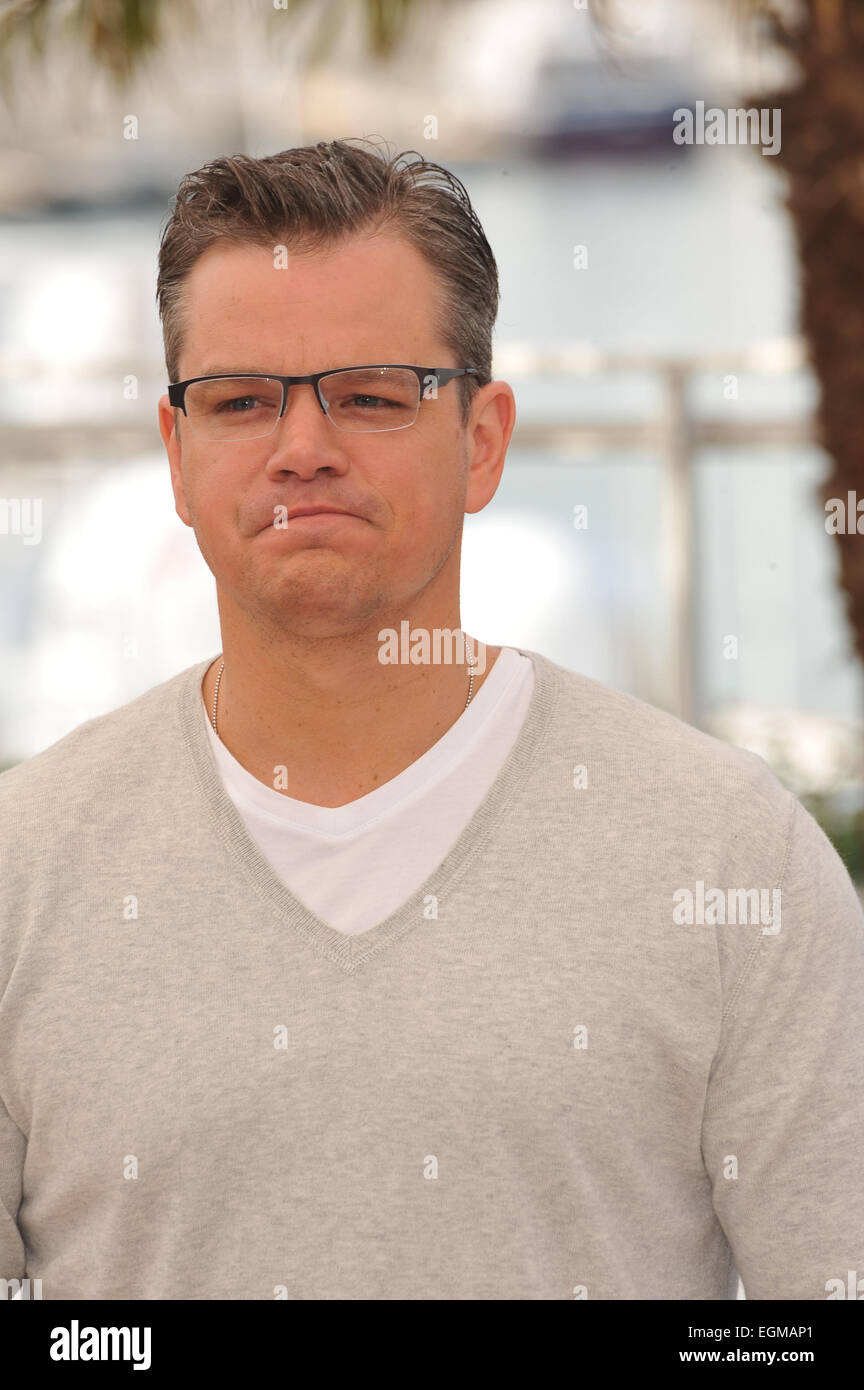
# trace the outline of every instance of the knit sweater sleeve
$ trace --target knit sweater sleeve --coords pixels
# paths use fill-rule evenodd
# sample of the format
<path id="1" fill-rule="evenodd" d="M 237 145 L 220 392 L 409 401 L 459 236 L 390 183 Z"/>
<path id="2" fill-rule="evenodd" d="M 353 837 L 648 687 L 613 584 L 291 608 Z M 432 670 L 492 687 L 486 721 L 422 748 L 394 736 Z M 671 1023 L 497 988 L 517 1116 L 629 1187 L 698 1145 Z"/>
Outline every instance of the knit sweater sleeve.
<path id="1" fill-rule="evenodd" d="M 757 929 L 724 1001 L 721 1039 L 709 1076 L 703 1122 L 703 1155 L 713 1188 L 713 1204 L 728 1239 L 748 1299 L 812 1300 L 864 1296 L 864 914 L 844 864 L 811 814 L 796 800 L 781 866 L 774 877 L 780 888 L 780 925 Z M 734 932 L 743 928 L 728 924 L 719 930 Z"/>
<path id="2" fill-rule="evenodd" d="M 28 893 L 38 893 L 32 857 L 25 850 L 27 828 L 19 790 L 23 769 L 20 764 L 0 775 L 0 1281 L 25 1278 L 26 1250 L 18 1225 L 27 1139 L 6 1105 L 12 1105 L 11 1077 L 8 1073 L 8 1040 L 15 1033 L 7 1034 L 3 1007 L 7 999 L 9 986 L 25 937 L 30 914 L 22 905 L 28 901 Z M 7 1296 L 12 1298 L 13 1290 L 8 1289 Z"/>
<path id="3" fill-rule="evenodd" d="M 22 1175 L 26 1145 L 24 1136 L 14 1122 L 0 1098 L 0 1280 L 22 1279 L 25 1274 L 25 1249 L 17 1223 L 17 1218 L 22 1189 Z"/>

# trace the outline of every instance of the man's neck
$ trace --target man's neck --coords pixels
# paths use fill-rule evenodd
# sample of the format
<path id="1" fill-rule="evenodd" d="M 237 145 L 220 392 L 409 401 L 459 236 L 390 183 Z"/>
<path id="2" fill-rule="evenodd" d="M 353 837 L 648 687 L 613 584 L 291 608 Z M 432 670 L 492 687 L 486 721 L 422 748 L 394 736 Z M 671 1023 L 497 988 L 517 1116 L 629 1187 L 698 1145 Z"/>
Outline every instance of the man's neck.
<path id="1" fill-rule="evenodd" d="M 463 662 L 422 665 L 384 665 L 367 662 L 361 670 L 349 668 L 338 671 L 289 662 L 278 665 L 257 663 L 253 672 L 234 669 L 227 654 L 218 693 L 217 724 L 219 737 L 236 760 L 257 779 L 291 798 L 323 807 L 338 807 L 360 798 L 397 776 L 430 749 L 463 714 L 469 690 L 469 667 Z M 471 642 L 471 650 L 478 664 L 474 674 L 472 699 L 476 697 L 501 649 Z M 201 685 L 209 719 L 212 714 L 214 693 L 221 657 L 208 668 Z"/>

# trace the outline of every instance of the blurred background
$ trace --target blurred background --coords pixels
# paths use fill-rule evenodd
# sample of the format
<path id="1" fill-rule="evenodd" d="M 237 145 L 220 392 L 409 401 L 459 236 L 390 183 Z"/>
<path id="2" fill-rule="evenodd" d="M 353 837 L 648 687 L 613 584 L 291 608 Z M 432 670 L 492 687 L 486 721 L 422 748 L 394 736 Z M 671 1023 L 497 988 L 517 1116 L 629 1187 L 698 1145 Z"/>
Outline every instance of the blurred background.
<path id="1" fill-rule="evenodd" d="M 864 597 L 855 534 L 830 534 L 825 500 L 855 487 L 863 346 L 859 188 L 864 161 L 861 8 L 854 0 L 808 0 L 771 7 L 749 0 L 311 0 L 148 3 L 144 0 L 14 0 L 0 14 L 0 768 L 28 758 L 72 729 L 220 650 L 214 581 L 174 506 L 155 408 L 167 385 L 154 295 L 159 236 L 181 175 L 222 153 L 265 154 L 331 137 L 375 137 L 448 166 L 464 181 L 498 260 L 502 290 L 494 369 L 515 387 L 519 416 L 502 483 L 491 505 L 465 523 L 462 624 L 487 643 L 525 646 L 761 754 L 823 823 L 857 881 L 864 879 L 862 746 Z M 782 146 L 773 154 L 752 143 L 675 143 L 676 110 L 704 107 L 782 109 Z"/>

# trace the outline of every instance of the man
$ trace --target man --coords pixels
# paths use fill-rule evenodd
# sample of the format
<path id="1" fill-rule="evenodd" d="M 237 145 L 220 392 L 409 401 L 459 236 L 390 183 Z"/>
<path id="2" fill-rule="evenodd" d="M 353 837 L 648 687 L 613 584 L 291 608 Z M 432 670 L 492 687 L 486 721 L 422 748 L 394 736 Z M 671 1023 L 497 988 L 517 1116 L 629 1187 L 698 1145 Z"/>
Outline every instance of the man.
<path id="1" fill-rule="evenodd" d="M 0 1275 L 41 1279 L 44 1299 L 723 1299 L 735 1296 L 737 1267 L 749 1299 L 833 1298 L 864 1265 L 864 1040 L 864 921 L 847 871 L 816 823 L 760 760 L 528 650 L 457 643 L 462 516 L 488 505 L 498 486 L 515 417 L 512 389 L 491 377 L 491 337 L 499 295 L 494 258 L 461 184 L 439 167 L 340 140 L 269 157 L 220 159 L 184 179 L 161 245 L 158 291 L 171 389 L 158 405 L 176 505 L 216 579 L 223 649 L 108 716 L 92 719 L 0 780 L 0 1088 Z"/>

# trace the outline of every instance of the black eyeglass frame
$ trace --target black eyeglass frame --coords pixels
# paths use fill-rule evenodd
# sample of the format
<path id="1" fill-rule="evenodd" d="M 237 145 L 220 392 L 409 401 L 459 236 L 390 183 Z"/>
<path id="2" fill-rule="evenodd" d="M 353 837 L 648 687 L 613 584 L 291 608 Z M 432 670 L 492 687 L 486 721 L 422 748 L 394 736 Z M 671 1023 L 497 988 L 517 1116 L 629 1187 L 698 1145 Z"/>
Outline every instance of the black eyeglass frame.
<path id="1" fill-rule="evenodd" d="M 283 416 L 287 402 L 288 386 L 308 383 L 314 386 L 316 397 L 323 413 L 335 425 L 322 398 L 320 384 L 322 379 L 343 372 L 374 370 L 386 367 L 398 368 L 411 371 L 417 376 L 419 389 L 418 408 L 423 399 L 424 379 L 434 375 L 437 387 L 445 386 L 453 379 L 471 374 L 481 376 L 481 370 L 470 366 L 465 368 L 451 368 L 419 367 L 413 364 L 381 363 L 337 368 L 306 375 L 283 375 L 270 373 L 242 372 L 223 373 L 200 376 L 168 385 L 169 402 L 174 407 L 181 409 L 188 420 L 185 404 L 186 389 L 191 385 L 203 381 L 226 379 L 257 379 L 280 382 L 282 390 L 282 400 L 280 410 L 273 426 L 274 430 Z M 410 426 L 398 426 L 395 428 L 405 428 Z"/>

